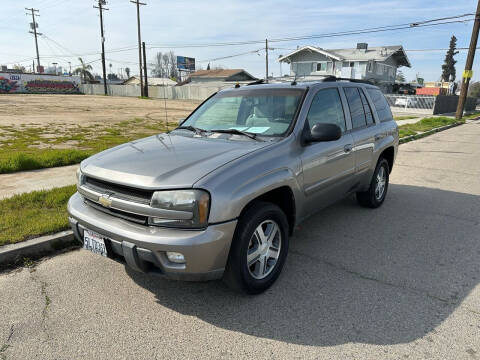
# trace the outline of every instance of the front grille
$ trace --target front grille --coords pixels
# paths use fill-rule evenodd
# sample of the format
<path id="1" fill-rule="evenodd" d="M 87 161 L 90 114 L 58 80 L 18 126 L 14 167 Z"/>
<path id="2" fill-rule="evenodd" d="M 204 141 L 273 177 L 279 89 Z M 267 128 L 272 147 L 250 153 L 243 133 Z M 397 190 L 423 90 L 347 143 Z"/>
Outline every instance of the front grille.
<path id="1" fill-rule="evenodd" d="M 119 210 L 110 208 L 103 207 L 103 206 L 92 201 L 87 199 L 85 199 L 85 203 L 90 206 L 100 211 L 113 216 L 117 217 L 143 225 L 147 225 L 148 221 L 148 219 L 146 216 L 134 214 Z"/>
<path id="2" fill-rule="evenodd" d="M 89 177 L 86 177 L 83 186 L 87 187 L 96 192 L 104 194 L 108 193 L 117 198 L 128 201 L 149 205 L 153 194 L 153 191 L 138 189 L 126 186 L 111 183 Z"/>

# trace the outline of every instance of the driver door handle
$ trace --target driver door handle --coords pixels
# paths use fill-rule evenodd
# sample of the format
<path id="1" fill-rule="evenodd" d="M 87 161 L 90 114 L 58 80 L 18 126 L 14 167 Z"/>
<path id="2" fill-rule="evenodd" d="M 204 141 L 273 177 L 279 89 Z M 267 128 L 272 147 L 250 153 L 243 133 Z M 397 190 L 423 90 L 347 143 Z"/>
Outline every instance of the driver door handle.
<path id="1" fill-rule="evenodd" d="M 352 144 L 348 144 L 344 146 L 344 151 L 345 153 L 349 153 L 351 152 L 353 148 Z"/>

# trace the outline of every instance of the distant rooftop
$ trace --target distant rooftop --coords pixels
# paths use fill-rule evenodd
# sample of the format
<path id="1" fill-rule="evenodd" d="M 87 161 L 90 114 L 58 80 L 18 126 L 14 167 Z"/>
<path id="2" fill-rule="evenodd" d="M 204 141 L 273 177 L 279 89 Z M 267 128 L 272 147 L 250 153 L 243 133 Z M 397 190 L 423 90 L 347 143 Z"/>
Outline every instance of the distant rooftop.
<path id="1" fill-rule="evenodd" d="M 366 43 L 367 49 L 352 48 L 338 49 L 324 49 L 319 47 L 309 46 L 305 46 L 297 49 L 289 54 L 277 59 L 281 62 L 290 62 L 289 58 L 293 55 L 303 51 L 308 51 L 317 52 L 339 61 L 363 61 L 374 60 L 380 62 L 382 62 L 391 57 L 395 58 L 400 66 L 412 67 L 405 52 L 401 45 L 373 47 L 368 47 Z"/>

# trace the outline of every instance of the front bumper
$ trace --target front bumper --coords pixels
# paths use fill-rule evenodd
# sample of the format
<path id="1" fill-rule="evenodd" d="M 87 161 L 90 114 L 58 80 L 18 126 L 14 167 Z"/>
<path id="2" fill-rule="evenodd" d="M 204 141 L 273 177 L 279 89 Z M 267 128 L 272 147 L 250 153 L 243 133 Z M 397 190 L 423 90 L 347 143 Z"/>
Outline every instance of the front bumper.
<path id="1" fill-rule="evenodd" d="M 226 264 L 237 221 L 233 220 L 222 224 L 211 225 L 203 230 L 191 230 L 173 229 L 141 225 L 115 217 L 95 209 L 85 203 L 83 197 L 77 192 L 70 199 L 68 203 L 69 220 L 76 238 L 83 243 L 83 233 L 86 228 L 107 237 L 106 245 L 110 257 L 126 262 L 133 269 L 144 272 L 160 274 L 172 279 L 198 281 L 217 279 L 222 277 Z M 185 264 L 171 263 L 166 256 L 166 251 L 181 252 L 185 257 Z"/>

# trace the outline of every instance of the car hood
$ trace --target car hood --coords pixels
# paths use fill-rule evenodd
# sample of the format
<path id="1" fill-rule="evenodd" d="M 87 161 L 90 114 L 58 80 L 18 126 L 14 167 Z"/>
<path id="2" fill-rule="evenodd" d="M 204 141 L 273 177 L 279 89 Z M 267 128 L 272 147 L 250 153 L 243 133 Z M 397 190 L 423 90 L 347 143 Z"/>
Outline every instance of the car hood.
<path id="1" fill-rule="evenodd" d="M 82 162 L 81 169 L 84 174 L 99 179 L 124 185 L 147 189 L 182 188 L 190 187 L 201 178 L 225 164 L 251 152 L 272 144 L 266 141 L 255 141 L 238 136 L 239 140 L 229 140 L 237 135 L 215 134 L 209 137 L 185 136 L 170 133 L 157 135 L 118 146 L 95 155 Z"/>

